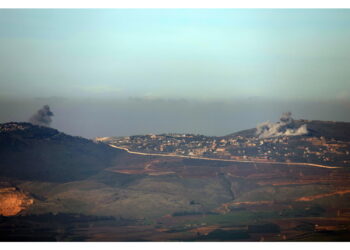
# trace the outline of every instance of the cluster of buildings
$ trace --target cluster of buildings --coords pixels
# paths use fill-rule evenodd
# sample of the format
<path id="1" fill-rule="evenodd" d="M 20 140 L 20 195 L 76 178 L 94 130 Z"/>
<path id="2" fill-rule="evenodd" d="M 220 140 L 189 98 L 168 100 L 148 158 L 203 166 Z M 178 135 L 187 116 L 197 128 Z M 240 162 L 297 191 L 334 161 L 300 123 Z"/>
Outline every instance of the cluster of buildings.
<path id="1" fill-rule="evenodd" d="M 269 138 L 247 137 L 242 136 L 226 137 L 210 137 L 201 135 L 187 134 L 165 134 L 157 135 L 151 134 L 149 135 L 118 137 L 114 137 L 108 138 L 108 142 L 121 147 L 128 148 L 129 150 L 148 153 L 158 153 L 204 157 L 241 160 L 268 161 L 323 162 L 330 162 L 335 160 L 335 158 L 340 159 L 342 163 L 347 164 L 350 150 L 350 143 L 335 141 L 337 140 L 327 140 L 323 137 L 288 137 L 288 136 Z"/>
<path id="2" fill-rule="evenodd" d="M 0 124 L 0 132 L 9 132 L 18 130 L 22 130 L 26 129 L 27 125 L 26 127 L 23 123 L 16 123 L 12 122 L 14 123 L 8 123 Z"/>

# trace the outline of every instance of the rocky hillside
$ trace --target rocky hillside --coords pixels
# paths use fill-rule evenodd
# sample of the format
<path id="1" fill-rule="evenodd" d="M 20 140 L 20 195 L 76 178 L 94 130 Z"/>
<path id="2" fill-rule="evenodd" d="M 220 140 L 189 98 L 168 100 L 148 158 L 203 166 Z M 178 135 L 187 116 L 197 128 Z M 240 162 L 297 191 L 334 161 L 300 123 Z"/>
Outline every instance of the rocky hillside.
<path id="1" fill-rule="evenodd" d="M 0 215 L 5 216 L 11 216 L 16 215 L 27 208 L 31 205 L 32 205 L 34 200 L 27 195 L 23 192 L 20 191 L 14 187 L 4 187 L 0 188 Z"/>

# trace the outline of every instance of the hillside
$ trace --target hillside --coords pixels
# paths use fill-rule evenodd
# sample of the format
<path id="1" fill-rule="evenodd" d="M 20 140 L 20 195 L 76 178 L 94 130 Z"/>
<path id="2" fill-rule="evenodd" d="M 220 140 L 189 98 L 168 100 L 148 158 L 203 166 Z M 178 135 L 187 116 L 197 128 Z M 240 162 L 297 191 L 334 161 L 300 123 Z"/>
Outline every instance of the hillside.
<path id="1" fill-rule="evenodd" d="M 300 126 L 306 124 L 308 131 L 309 131 L 308 136 L 320 137 L 322 136 L 328 139 L 335 139 L 341 141 L 350 141 L 350 123 L 348 122 L 323 121 L 314 120 L 295 120 L 295 125 Z M 228 135 L 223 137 L 230 138 L 239 136 L 248 137 L 256 137 L 256 127 L 251 129 L 243 130 Z"/>
<path id="2" fill-rule="evenodd" d="M 273 241 L 290 240 L 310 240 L 321 239 L 326 235 L 332 240 L 349 239 L 350 229 L 348 222 L 350 218 L 350 171 L 348 167 L 350 142 L 346 140 L 348 134 L 340 132 L 347 126 L 325 122 L 308 122 L 310 134 L 299 136 L 287 136 L 268 138 L 249 138 L 249 130 L 240 138 L 228 139 L 187 134 L 133 136 L 122 138 L 101 138 L 104 142 L 124 146 L 132 146 L 134 150 L 153 152 L 162 148 L 169 151 L 175 149 L 187 150 L 191 157 L 180 157 L 174 154 L 163 155 L 146 153 L 132 153 L 79 137 L 70 136 L 51 128 L 24 123 L 7 123 L 0 126 L 0 241 L 25 240 L 74 241 L 78 240 L 102 241 L 151 240 L 155 241 L 182 240 L 241 240 L 258 241 L 262 239 Z M 211 151 L 211 159 L 195 158 L 194 152 L 200 153 L 203 147 Z M 340 167 L 316 167 L 306 162 Z M 227 161 L 228 153 L 236 158 Z M 256 156 L 267 154 L 266 160 Z"/>
<path id="3" fill-rule="evenodd" d="M 348 167 L 350 163 L 350 123 L 340 122 L 293 120 L 290 113 L 286 113 L 281 117 L 280 121 L 275 123 L 267 122 L 260 124 L 256 128 L 244 130 L 226 136 L 220 137 L 189 134 L 162 134 L 156 135 L 152 134 L 122 137 L 106 137 L 96 138 L 96 140 L 112 145 L 117 148 L 124 149 L 135 154 L 152 155 L 163 155 L 202 159 L 219 159 L 229 161 L 245 161 L 264 162 L 303 163 L 318 164 L 327 167 L 338 167 L 336 166 Z"/>
<path id="4" fill-rule="evenodd" d="M 42 126 L 33 125 L 29 123 L 20 123 L 12 122 L 10 123 L 0 124 L 0 176 L 11 177 L 24 180 L 31 180 L 59 182 L 78 180 L 84 179 L 112 165 L 120 151 L 111 148 L 106 145 L 98 143 L 79 137 L 70 136 L 60 132 L 55 129 Z"/>

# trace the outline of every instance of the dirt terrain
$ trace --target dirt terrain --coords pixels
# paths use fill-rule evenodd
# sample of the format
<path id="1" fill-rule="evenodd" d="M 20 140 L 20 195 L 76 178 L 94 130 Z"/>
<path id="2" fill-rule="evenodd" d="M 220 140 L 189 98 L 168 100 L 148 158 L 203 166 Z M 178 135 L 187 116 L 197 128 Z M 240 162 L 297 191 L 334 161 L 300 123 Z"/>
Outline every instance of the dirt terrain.
<path id="1" fill-rule="evenodd" d="M 22 192 L 18 190 L 17 191 L 15 187 L 7 187 L 3 188 L 0 188 L 0 215 L 7 216 L 11 216 L 16 215 L 21 212 L 21 211 L 26 209 L 31 205 L 33 204 L 34 200 Z"/>

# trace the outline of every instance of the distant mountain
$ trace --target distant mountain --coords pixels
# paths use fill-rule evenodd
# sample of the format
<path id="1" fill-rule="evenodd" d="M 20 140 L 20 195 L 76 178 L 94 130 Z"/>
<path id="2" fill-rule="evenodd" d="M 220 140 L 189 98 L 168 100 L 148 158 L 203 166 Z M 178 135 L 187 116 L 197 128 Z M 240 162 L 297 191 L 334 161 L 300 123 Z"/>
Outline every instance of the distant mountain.
<path id="1" fill-rule="evenodd" d="M 56 129 L 24 123 L 11 122 L 11 123 L 0 124 L 0 175 L 25 180 L 34 180 L 56 182 L 61 182 L 79 180 L 86 178 L 108 167 L 112 166 L 118 154 L 123 152 L 109 147 L 109 146 L 79 137 L 70 136 L 60 132 Z"/>
<path id="2" fill-rule="evenodd" d="M 308 132 L 307 136 L 311 136 L 320 137 L 322 136 L 328 139 L 335 139 L 341 141 L 350 141 L 350 122 L 321 121 L 315 120 L 295 120 L 295 125 L 298 126 L 305 124 L 307 125 Z M 234 137 L 239 136 L 248 137 L 252 137 L 256 136 L 256 127 L 251 129 L 243 130 L 238 132 L 232 133 L 224 137 Z"/>

